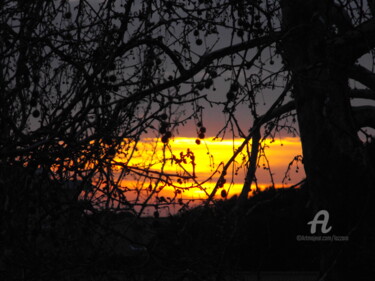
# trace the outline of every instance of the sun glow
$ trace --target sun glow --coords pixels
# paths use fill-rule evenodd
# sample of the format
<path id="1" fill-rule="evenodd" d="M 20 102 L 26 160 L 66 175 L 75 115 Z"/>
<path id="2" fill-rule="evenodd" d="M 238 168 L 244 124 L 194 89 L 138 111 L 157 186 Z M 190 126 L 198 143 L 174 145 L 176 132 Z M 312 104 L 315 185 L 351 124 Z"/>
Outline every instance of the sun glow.
<path id="1" fill-rule="evenodd" d="M 130 190 L 143 191 L 146 197 L 153 193 L 156 197 L 173 199 L 171 198 L 198 199 L 206 199 L 215 186 L 223 167 L 242 143 L 244 139 L 220 140 L 212 138 L 207 138 L 199 142 L 194 138 L 188 138 L 176 137 L 165 144 L 154 138 L 147 138 L 138 143 L 137 147 L 127 165 L 133 173 L 133 177 L 125 177 L 120 184 Z M 285 187 L 297 182 L 304 177 L 303 172 L 299 172 L 301 165 L 297 160 L 291 165 L 292 169 L 287 173 L 288 165 L 297 155 L 301 155 L 301 146 L 299 138 L 285 138 L 278 140 L 266 140 L 262 142 L 258 164 L 258 170 L 256 175 L 257 183 L 252 185 L 252 190 L 262 190 L 268 186 Z M 247 151 L 250 151 L 251 142 L 246 149 L 238 155 L 225 176 L 226 182 L 216 195 L 220 197 L 222 188 L 230 196 L 240 193 L 244 181 L 248 156 Z M 113 161 L 120 163 L 125 162 L 124 153 L 118 153 Z M 121 165 L 117 169 L 122 170 Z"/>

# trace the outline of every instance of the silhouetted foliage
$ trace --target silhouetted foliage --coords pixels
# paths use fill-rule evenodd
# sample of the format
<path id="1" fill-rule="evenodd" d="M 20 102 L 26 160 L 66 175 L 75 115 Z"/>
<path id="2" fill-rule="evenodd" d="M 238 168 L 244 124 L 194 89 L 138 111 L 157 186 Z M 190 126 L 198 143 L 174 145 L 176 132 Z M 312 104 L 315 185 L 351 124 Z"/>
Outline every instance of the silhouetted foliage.
<path id="1" fill-rule="evenodd" d="M 295 241 L 295 234 L 305 226 L 311 214 L 320 209 L 328 210 L 335 233 L 348 235 L 351 241 L 346 244 L 321 244 L 320 263 L 321 277 L 325 280 L 344 280 L 358 271 L 370 276 L 375 258 L 373 187 L 375 183 L 373 138 L 371 129 L 375 128 L 375 109 L 367 103 L 375 98 L 374 50 L 375 42 L 374 1 L 280 0 L 233 1 L 229 0 L 134 1 L 130 0 L 27 1 L 3 0 L 0 4 L 0 162 L 1 255 L 0 272 L 9 280 L 65 280 L 68 275 L 80 280 L 93 276 L 104 279 L 117 278 L 112 273 L 121 268 L 128 278 L 138 278 L 141 270 L 161 273 L 165 267 L 175 266 L 176 276 L 197 279 L 198 266 L 205 265 L 208 272 L 222 274 L 230 267 L 240 270 L 311 268 L 298 259 L 305 249 L 312 250 L 315 269 L 315 249 Z M 190 204 L 179 197 L 185 188 L 203 189 L 204 180 L 195 178 L 195 156 L 191 148 L 177 156 L 170 152 L 170 140 L 189 124 L 196 128 L 196 146 L 209 135 L 239 137 L 244 140 L 228 162 L 220 165 L 213 173 L 219 174 L 215 188 L 208 194 L 205 206 L 174 218 L 172 226 L 159 216 L 162 209 L 178 205 L 184 213 Z M 275 191 L 274 187 L 248 200 L 252 184 L 256 184 L 256 175 L 260 157 L 264 157 L 264 140 L 287 133 L 301 136 L 303 156 L 296 156 L 291 165 L 303 161 L 306 178 L 303 191 Z M 246 173 L 241 194 L 228 200 L 215 199 L 216 192 L 224 199 L 229 196 L 224 184 L 229 182 L 231 166 L 242 152 Z M 225 114 L 226 120 L 219 132 L 211 132 L 204 119 L 209 107 L 216 107 Z M 169 175 L 164 168 L 169 161 L 178 166 L 178 172 Z M 174 196 L 166 198 L 160 194 L 164 187 L 174 188 Z M 264 167 L 274 184 L 271 168 L 267 160 Z M 310 210 L 299 204 L 300 196 L 309 202 Z M 156 139 L 144 147 L 142 141 L 146 137 Z M 153 213 L 153 219 L 140 219 L 146 212 Z M 192 172 L 183 169 L 184 162 L 192 165 Z M 135 188 L 125 185 L 126 181 L 136 181 Z M 138 158 L 150 157 L 150 161 L 133 162 Z M 272 203 L 257 204 L 270 196 Z"/>

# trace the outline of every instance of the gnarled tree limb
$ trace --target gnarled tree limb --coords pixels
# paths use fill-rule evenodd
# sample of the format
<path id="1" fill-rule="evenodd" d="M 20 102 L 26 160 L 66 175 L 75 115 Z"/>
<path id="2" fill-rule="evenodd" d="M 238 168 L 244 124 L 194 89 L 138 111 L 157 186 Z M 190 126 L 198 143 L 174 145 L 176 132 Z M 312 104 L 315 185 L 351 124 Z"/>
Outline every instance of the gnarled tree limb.
<path id="1" fill-rule="evenodd" d="M 361 24 L 354 29 L 347 32 L 341 36 L 334 39 L 332 53 L 339 56 L 337 57 L 350 62 L 353 62 L 360 57 L 368 52 L 375 47 L 375 18 L 373 18 Z"/>

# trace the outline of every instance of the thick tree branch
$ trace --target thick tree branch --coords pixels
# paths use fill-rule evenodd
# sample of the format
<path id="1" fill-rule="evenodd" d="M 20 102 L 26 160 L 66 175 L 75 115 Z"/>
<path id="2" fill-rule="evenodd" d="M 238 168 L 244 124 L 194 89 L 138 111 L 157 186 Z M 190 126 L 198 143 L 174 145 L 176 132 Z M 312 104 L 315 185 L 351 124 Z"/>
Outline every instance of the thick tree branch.
<path id="1" fill-rule="evenodd" d="M 353 112 L 354 118 L 357 124 L 358 128 L 365 127 L 370 127 L 375 128 L 375 107 L 371 106 L 359 106 L 357 107 L 353 107 Z M 295 109 L 295 101 L 291 101 L 275 109 L 271 113 L 267 114 L 261 119 L 263 124 L 269 121 Z M 363 89 L 352 89 L 351 92 L 350 97 L 355 98 L 375 99 L 375 92 L 371 90 Z"/>
<path id="2" fill-rule="evenodd" d="M 375 91 L 368 89 L 351 89 L 350 92 L 350 97 L 353 98 L 370 99 L 375 100 Z"/>
<path id="3" fill-rule="evenodd" d="M 264 124 L 282 115 L 296 109 L 295 102 L 291 101 L 279 107 L 274 109 L 273 111 L 266 115 L 262 117 L 262 124 Z M 353 98 L 357 98 L 370 99 L 375 100 L 375 91 L 374 91 L 367 89 L 353 89 L 350 93 L 350 97 Z M 357 120 L 357 115 L 361 113 L 362 108 L 368 108 L 362 112 L 366 115 L 361 118 L 358 118 L 358 119 L 362 120 L 368 120 L 372 113 L 372 110 L 375 110 L 375 107 L 368 106 L 364 106 L 362 107 L 353 107 L 353 109 L 356 115 L 355 117 Z M 362 121 L 364 122 L 362 123 L 368 123 L 366 122 Z"/>
<path id="4" fill-rule="evenodd" d="M 365 127 L 368 127 L 375 128 L 375 107 L 373 106 L 357 106 L 359 107 L 354 107 L 352 108 L 353 112 L 353 116 L 358 127 L 358 129 Z"/>
<path id="5" fill-rule="evenodd" d="M 338 54 L 338 58 L 342 59 L 346 61 L 353 62 L 360 57 L 368 52 L 375 47 L 375 18 L 373 18 L 361 24 L 354 29 L 347 32 L 338 38 L 334 39 L 333 46 L 332 54 L 337 54 Z M 337 59 L 337 55 L 333 55 L 336 57 Z"/>
<path id="6" fill-rule="evenodd" d="M 263 124 L 272 120 L 273 119 L 278 117 L 295 109 L 296 108 L 294 100 L 293 100 L 275 109 L 262 119 L 262 122 Z"/>
<path id="7" fill-rule="evenodd" d="M 250 193 L 252 183 L 254 179 L 257 168 L 257 163 L 259 151 L 260 139 L 261 139 L 260 128 L 258 128 L 254 133 L 251 149 L 250 163 L 241 192 L 237 204 L 238 208 L 242 208 L 246 201 L 248 197 L 249 191 Z"/>
<path id="8" fill-rule="evenodd" d="M 359 82 L 367 87 L 372 90 L 375 91 L 375 73 L 372 72 L 364 67 L 360 65 L 353 65 L 348 71 L 349 77 Z"/>

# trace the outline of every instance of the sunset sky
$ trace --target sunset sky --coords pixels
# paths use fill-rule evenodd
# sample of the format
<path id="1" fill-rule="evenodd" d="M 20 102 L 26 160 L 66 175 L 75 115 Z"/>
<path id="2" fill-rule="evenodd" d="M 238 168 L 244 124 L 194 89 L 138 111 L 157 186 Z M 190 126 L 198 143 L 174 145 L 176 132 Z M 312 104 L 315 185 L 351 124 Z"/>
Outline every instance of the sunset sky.
<path id="1" fill-rule="evenodd" d="M 196 182 L 190 180 L 180 183 L 177 182 L 178 177 L 174 177 L 174 184 L 183 188 L 188 187 L 195 186 L 189 190 L 184 190 L 180 196 L 185 199 L 205 199 L 215 185 L 216 181 L 220 175 L 216 170 L 221 171 L 224 164 L 229 160 L 233 153 L 233 150 L 239 147 L 243 140 L 239 138 L 232 140 L 214 140 L 213 137 L 208 137 L 202 140 L 200 144 L 196 144 L 196 138 L 186 137 L 188 138 L 178 137 L 170 140 L 165 151 L 165 157 L 168 159 L 164 168 L 164 173 L 172 175 L 177 175 L 186 176 L 189 174 L 183 172 L 182 166 L 190 175 L 194 174 L 191 158 L 187 157 L 186 164 L 181 163 L 181 166 L 171 161 L 174 155 L 176 159 L 181 159 L 181 154 L 186 155 L 189 149 L 194 155 L 195 159 L 195 168 Z M 301 145 L 298 137 L 286 137 L 288 138 L 278 139 L 273 142 L 266 140 L 265 157 L 260 157 L 257 175 L 258 186 L 262 189 L 271 185 L 270 171 L 266 169 L 268 165 L 266 158 L 267 157 L 273 175 L 273 179 L 276 187 L 285 187 L 300 182 L 304 177 L 304 173 L 300 162 L 293 165 L 290 172 L 290 180 L 283 182 L 288 165 L 297 155 L 301 155 Z M 147 166 L 154 171 L 161 171 L 162 167 L 163 151 L 163 144 L 152 138 L 149 138 L 142 141 L 137 152 L 130 163 L 131 166 L 143 167 Z M 240 154 L 227 174 L 224 188 L 228 193 L 228 197 L 238 194 L 241 190 L 245 175 L 245 168 L 243 164 L 243 158 L 246 154 Z M 166 185 L 159 196 L 172 197 L 175 189 Z M 139 188 L 139 182 L 128 180 L 123 182 L 123 185 L 128 187 Z M 206 192 L 199 188 L 197 188 L 195 183 L 201 183 Z M 154 153 L 154 145 L 158 143 L 156 153 Z M 220 191 L 216 196 L 220 199 Z M 145 185 L 146 187 L 150 184 L 146 181 Z M 116 159 L 121 162 L 121 157 Z M 255 184 L 251 188 L 255 190 Z M 208 180 L 212 175 L 212 180 Z"/>

